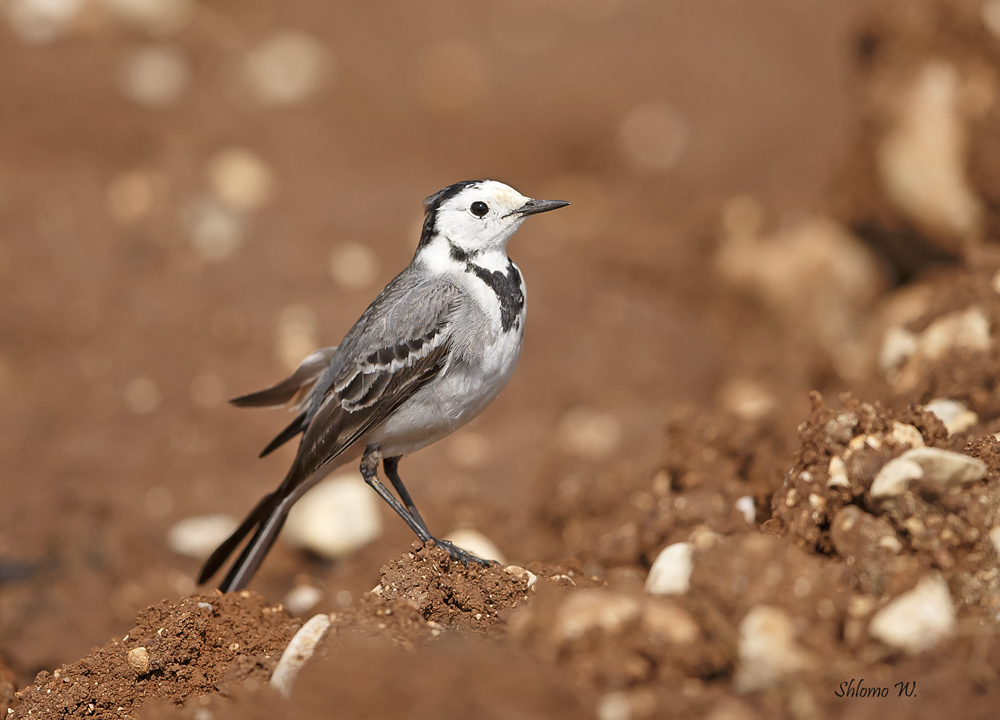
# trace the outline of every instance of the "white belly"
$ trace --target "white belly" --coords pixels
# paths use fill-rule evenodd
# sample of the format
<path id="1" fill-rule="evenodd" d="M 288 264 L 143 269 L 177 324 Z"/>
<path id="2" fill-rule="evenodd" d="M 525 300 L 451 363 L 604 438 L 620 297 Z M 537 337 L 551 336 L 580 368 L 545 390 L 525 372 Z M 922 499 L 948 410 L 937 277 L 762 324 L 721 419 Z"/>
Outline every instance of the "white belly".
<path id="1" fill-rule="evenodd" d="M 365 440 L 369 443 L 381 442 L 384 456 L 391 457 L 415 451 L 446 436 L 479 415 L 499 394 L 514 372 L 521 349 L 522 331 L 504 333 L 492 346 L 484 347 L 480 358 L 474 363 L 457 362 L 445 368 L 440 375 L 397 409 L 390 418 Z"/>

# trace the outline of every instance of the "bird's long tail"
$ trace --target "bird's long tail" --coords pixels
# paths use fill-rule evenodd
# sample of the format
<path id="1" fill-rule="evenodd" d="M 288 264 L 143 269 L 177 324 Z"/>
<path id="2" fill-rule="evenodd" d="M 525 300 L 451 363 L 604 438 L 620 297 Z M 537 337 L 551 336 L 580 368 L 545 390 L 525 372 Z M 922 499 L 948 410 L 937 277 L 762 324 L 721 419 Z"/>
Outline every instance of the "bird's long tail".
<path id="1" fill-rule="evenodd" d="M 246 587 L 258 569 L 277 538 L 295 498 L 294 494 L 283 492 L 283 487 L 275 492 L 265 496 L 250 513 L 240 526 L 215 550 L 205 563 L 199 576 L 198 583 L 202 584 L 215 574 L 250 532 L 256 530 L 233 565 L 218 588 L 223 592 L 237 591 Z"/>

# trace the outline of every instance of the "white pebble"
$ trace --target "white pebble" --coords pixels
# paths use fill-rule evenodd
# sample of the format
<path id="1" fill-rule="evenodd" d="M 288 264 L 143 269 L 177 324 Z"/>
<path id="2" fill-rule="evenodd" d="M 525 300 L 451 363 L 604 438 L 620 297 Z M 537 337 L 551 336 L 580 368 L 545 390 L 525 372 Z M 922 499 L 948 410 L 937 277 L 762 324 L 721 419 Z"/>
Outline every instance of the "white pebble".
<path id="1" fill-rule="evenodd" d="M 483 559 L 495 560 L 504 566 L 507 562 L 503 554 L 493 541 L 478 531 L 471 529 L 456 529 L 443 538 L 453 543 L 457 546 Z"/>
<path id="2" fill-rule="evenodd" d="M 137 378 L 128 383 L 125 389 L 125 403 L 129 409 L 138 414 L 147 414 L 153 412 L 159 407 L 161 400 L 161 395 L 158 385 L 152 380 L 148 378 Z"/>
<path id="3" fill-rule="evenodd" d="M 888 462 L 879 470 L 871 486 L 871 496 L 875 498 L 898 496 L 905 491 L 910 481 L 923 477 L 924 472 L 922 467 L 915 462 L 901 456 L 893 459 Z"/>
<path id="4" fill-rule="evenodd" d="M 6 4 L 7 18 L 11 29 L 16 37 L 25 44 L 32 45 L 48 43 L 65 35 L 73 25 L 84 6 L 84 0 L 9 0 Z"/>
<path id="5" fill-rule="evenodd" d="M 330 615 L 319 614 L 307 621 L 294 636 L 282 655 L 270 679 L 270 686 L 286 697 L 290 696 L 292 684 L 298 672 L 312 656 L 316 646 L 325 634 L 331 623 Z"/>
<path id="6" fill-rule="evenodd" d="M 897 597 L 873 617 L 869 627 L 870 634 L 877 639 L 912 654 L 932 648 L 942 639 L 952 634 L 955 627 L 955 611 L 947 584 L 940 574 L 935 573 L 922 579 L 915 588 Z"/>
<path id="7" fill-rule="evenodd" d="M 564 448 L 585 459 L 598 460 L 607 456 L 617 448 L 621 438 L 621 422 L 614 416 L 589 407 L 580 407 L 567 411 L 561 419 L 557 431 L 557 436 Z"/>
<path id="8" fill-rule="evenodd" d="M 103 0 L 103 5 L 111 15 L 122 21 L 137 26 L 153 35 L 168 35 L 183 29 L 190 21 L 194 13 L 194 5 L 192 0 Z"/>
<path id="9" fill-rule="evenodd" d="M 701 638 L 701 631 L 697 623 L 687 611 L 671 603 L 663 601 L 654 601 L 646 604 L 642 611 L 641 624 L 644 631 L 651 636 L 673 643 L 682 644 L 693 642 Z"/>
<path id="10" fill-rule="evenodd" d="M 736 379 L 727 383 L 723 388 L 721 394 L 721 400 L 723 407 L 745 420 L 752 422 L 766 416 L 776 407 L 777 403 L 773 395 L 761 384 L 751 380 L 741 379 Z"/>
<path id="11" fill-rule="evenodd" d="M 331 251 L 330 268 L 330 273 L 337 284 L 347 289 L 353 290 L 362 289 L 370 286 L 376 280 L 379 270 L 379 264 L 377 256 L 368 246 L 354 242 L 347 242 L 338 246 Z"/>
<path id="12" fill-rule="evenodd" d="M 847 473 L 845 464 L 839 456 L 834 455 L 830 461 L 828 470 L 829 478 L 827 482 L 827 487 L 851 487 Z"/>
<path id="13" fill-rule="evenodd" d="M 559 609 L 555 620 L 555 637 L 563 641 L 574 640 L 582 637 L 591 629 L 600 629 L 609 633 L 617 632 L 630 622 L 638 618 L 640 609 L 639 603 L 634 598 L 604 590 L 586 589 L 572 593 L 563 603 Z"/>
<path id="14" fill-rule="evenodd" d="M 510 565 L 504 568 L 504 571 L 515 576 L 526 580 L 527 588 L 530 589 L 537 583 L 537 576 L 533 573 L 519 566 L 514 565 Z"/>
<path id="15" fill-rule="evenodd" d="M 784 610 L 766 605 L 757 605 L 750 610 L 740 623 L 738 645 L 739 662 L 734 682 L 738 692 L 749 692 L 768 688 L 783 677 L 809 665 L 811 660 L 799 647 L 795 640 L 794 623 Z"/>
<path id="16" fill-rule="evenodd" d="M 620 691 L 605 693 L 599 700 L 597 705 L 596 712 L 598 720 L 631 720 L 632 716 L 631 704 L 627 693 Z"/>
<path id="17" fill-rule="evenodd" d="M 917 223 L 932 231 L 944 231 L 957 236 L 967 236 L 977 231 L 982 215 L 981 202 L 966 174 L 966 130 L 961 108 L 961 77 L 955 67 L 943 61 L 931 61 L 926 64 L 917 75 L 894 119 L 894 125 L 879 146 L 876 155 L 878 169 L 888 196 L 900 210 Z"/>
<path id="18" fill-rule="evenodd" d="M 213 200 L 204 200 L 191 208 L 189 216 L 191 246 L 203 260 L 218 262 L 228 258 L 243 244 L 245 229 L 242 217 L 231 209 Z"/>
<path id="19" fill-rule="evenodd" d="M 689 543 L 681 542 L 666 547 L 659 554 L 650 569 L 645 585 L 645 590 L 652 594 L 684 594 L 689 590 L 690 578 L 693 569 L 692 556 L 692 547 Z"/>
<path id="20" fill-rule="evenodd" d="M 276 105 L 283 105 L 301 102 L 316 94 L 334 70 L 333 60 L 322 44 L 310 35 L 297 31 L 283 31 L 271 36 L 248 54 L 245 63 L 245 73 L 250 87 L 260 102 Z"/>
<path id="21" fill-rule="evenodd" d="M 300 585 L 289 591 L 283 600 L 282 603 L 292 615 L 298 616 L 308 611 L 321 601 L 324 595 L 322 590 L 311 585 Z"/>
<path id="22" fill-rule="evenodd" d="M 979 420 L 978 415 L 961 402 L 956 400 L 944 398 L 937 398 L 925 404 L 923 409 L 934 414 L 945 426 L 949 435 L 965 431 L 977 424 Z"/>
<path id="23" fill-rule="evenodd" d="M 211 554 L 238 526 L 238 521 L 232 516 L 224 514 L 189 517 L 178 522 L 169 529 L 167 535 L 167 544 L 175 553 L 201 560 L 207 559 Z"/>
<path id="24" fill-rule="evenodd" d="M 879 366 L 883 373 L 888 373 L 900 365 L 917 351 L 919 341 L 918 336 L 902 327 L 892 326 L 886 330 L 879 354 Z"/>
<path id="25" fill-rule="evenodd" d="M 920 336 L 918 350 L 920 354 L 932 361 L 941 359 L 954 348 L 963 348 L 976 351 L 984 351 L 989 349 L 991 344 L 989 320 L 979 306 L 971 306 L 965 310 L 949 314 L 934 320 Z"/>
<path id="26" fill-rule="evenodd" d="M 748 496 L 742 496 L 736 500 L 734 504 L 736 508 L 743 516 L 747 524 L 752 524 L 755 522 L 756 516 L 755 502 L 752 496 L 746 495 Z"/>
<path id="27" fill-rule="evenodd" d="M 622 121 L 619 131 L 619 140 L 626 157 L 634 166 L 642 170 L 662 172 L 669 170 L 675 166 L 687 146 L 690 134 L 688 121 L 677 107 L 665 101 L 653 101 L 644 102 L 632 109 Z"/>
<path id="28" fill-rule="evenodd" d="M 233 209 L 239 211 L 250 211 L 258 208 L 267 202 L 272 192 L 273 182 L 273 175 L 267 164 L 251 151 L 239 146 L 222 150 L 214 154 L 209 160 L 206 167 L 206 174 L 213 191 L 218 199 Z"/>
<path id="29" fill-rule="evenodd" d="M 186 59 L 178 48 L 168 45 L 153 45 L 136 50 L 125 57 L 120 68 L 119 77 L 119 87 L 126 97 L 138 104 L 151 109 L 162 109 L 174 104 L 186 88 L 189 77 L 189 71 Z"/>
<path id="30" fill-rule="evenodd" d="M 894 421 L 892 431 L 886 439 L 899 446 L 918 447 L 923 447 L 924 443 L 923 438 L 920 432 L 915 426 Z"/>
<path id="31" fill-rule="evenodd" d="M 296 547 L 305 548 L 323 557 L 330 558 L 342 557 L 367 544 L 381 535 L 382 523 L 378 497 L 357 473 L 344 473 L 322 481 L 295 504 L 289 514 L 284 533 L 286 541 Z"/>
<path id="32" fill-rule="evenodd" d="M 1000 525 L 994 527 L 989 531 L 988 535 L 998 554 L 1000 554 Z"/>

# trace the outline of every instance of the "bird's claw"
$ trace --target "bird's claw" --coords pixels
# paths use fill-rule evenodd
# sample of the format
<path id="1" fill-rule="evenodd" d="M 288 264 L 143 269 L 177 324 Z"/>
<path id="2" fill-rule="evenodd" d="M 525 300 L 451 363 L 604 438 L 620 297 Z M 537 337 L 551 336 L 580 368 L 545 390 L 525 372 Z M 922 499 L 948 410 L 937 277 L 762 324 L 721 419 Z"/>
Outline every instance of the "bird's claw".
<path id="1" fill-rule="evenodd" d="M 496 561 L 481 558 L 455 545 L 449 541 L 432 538 L 433 543 L 438 547 L 446 551 L 453 560 L 460 562 L 468 569 L 470 561 L 484 567 L 488 567 L 492 565 L 499 565 Z"/>

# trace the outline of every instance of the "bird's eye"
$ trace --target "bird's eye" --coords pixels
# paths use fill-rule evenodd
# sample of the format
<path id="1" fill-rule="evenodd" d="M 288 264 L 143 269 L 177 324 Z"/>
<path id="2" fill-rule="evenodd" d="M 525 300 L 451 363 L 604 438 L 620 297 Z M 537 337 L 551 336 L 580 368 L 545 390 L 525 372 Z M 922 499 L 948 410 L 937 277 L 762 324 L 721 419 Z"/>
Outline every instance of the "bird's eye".
<path id="1" fill-rule="evenodd" d="M 481 218 L 485 216 L 489 211 L 487 204 L 481 201 L 476 201 L 471 204 L 470 211 L 476 216 Z"/>

